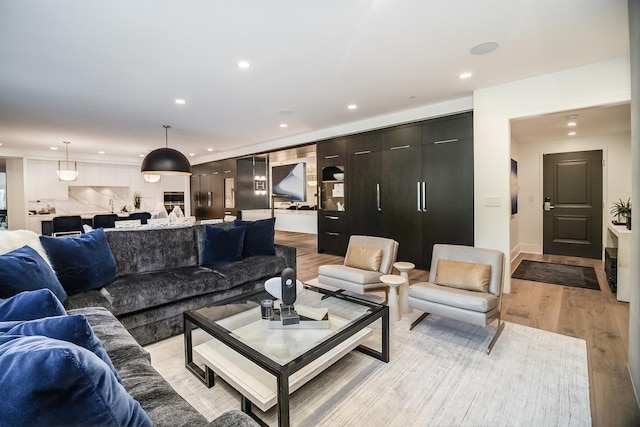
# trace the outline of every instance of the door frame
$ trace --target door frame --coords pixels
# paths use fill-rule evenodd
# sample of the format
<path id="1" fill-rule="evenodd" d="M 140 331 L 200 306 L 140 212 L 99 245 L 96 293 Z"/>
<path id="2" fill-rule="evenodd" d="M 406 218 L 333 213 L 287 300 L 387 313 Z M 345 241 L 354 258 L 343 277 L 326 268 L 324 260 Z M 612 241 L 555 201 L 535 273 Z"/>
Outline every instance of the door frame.
<path id="1" fill-rule="evenodd" d="M 602 221 L 601 228 L 602 242 L 601 259 L 604 260 L 604 248 L 606 244 L 606 233 L 608 217 L 608 211 L 605 210 L 605 203 L 608 198 L 608 154 L 607 147 L 599 146 L 597 147 L 582 147 L 566 151 L 550 151 L 546 152 L 540 151 L 538 160 L 539 182 L 538 186 L 539 192 L 538 197 L 540 201 L 538 208 L 538 218 L 539 228 L 538 243 L 540 250 L 540 254 L 544 256 L 544 218 L 542 204 L 544 201 L 544 155 L 551 154 L 557 154 L 590 151 L 602 151 L 602 159 L 603 163 L 602 170 Z"/>

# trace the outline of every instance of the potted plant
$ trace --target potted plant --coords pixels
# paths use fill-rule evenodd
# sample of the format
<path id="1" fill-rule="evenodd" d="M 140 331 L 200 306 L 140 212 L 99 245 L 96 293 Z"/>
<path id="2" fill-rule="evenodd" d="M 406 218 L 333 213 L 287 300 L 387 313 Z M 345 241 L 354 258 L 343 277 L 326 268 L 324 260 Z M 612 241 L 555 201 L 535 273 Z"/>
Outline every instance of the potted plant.
<path id="1" fill-rule="evenodd" d="M 625 202 L 621 199 L 613 204 L 610 213 L 618 217 L 618 224 L 622 223 L 620 219 L 624 219 L 627 224 L 627 228 L 630 229 L 631 227 L 631 204 L 630 198 Z"/>
<path id="2" fill-rule="evenodd" d="M 141 199 L 142 197 L 140 193 L 139 192 L 135 192 L 133 196 L 134 209 L 139 210 L 141 206 Z"/>

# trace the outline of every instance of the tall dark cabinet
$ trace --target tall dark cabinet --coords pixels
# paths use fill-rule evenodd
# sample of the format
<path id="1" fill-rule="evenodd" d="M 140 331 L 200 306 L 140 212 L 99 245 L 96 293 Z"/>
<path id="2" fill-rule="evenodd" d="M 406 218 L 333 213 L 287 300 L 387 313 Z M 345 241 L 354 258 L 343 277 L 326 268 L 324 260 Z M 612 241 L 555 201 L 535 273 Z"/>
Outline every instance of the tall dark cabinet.
<path id="1" fill-rule="evenodd" d="M 473 142 L 472 117 L 470 113 L 462 115 L 430 121 L 423 125 L 422 168 L 425 194 L 422 217 L 423 234 L 422 265 L 430 266 L 433 244 L 440 243 L 470 245 L 474 244 L 473 187 Z"/>
<path id="2" fill-rule="evenodd" d="M 399 242 L 398 260 L 409 261 L 424 267 L 430 267 L 433 244 L 446 243 L 473 245 L 473 129 L 472 112 L 452 116 L 384 129 L 339 139 L 345 144 L 348 155 L 346 180 L 347 190 L 345 201 L 347 220 L 339 236 L 347 243 L 349 235 L 356 234 L 372 235 L 393 238 Z M 326 246 L 327 222 L 319 212 L 318 227 L 318 251 L 344 255 L 347 246 Z M 318 144 L 318 163 L 320 167 L 324 143 L 329 148 L 331 141 Z"/>
<path id="3" fill-rule="evenodd" d="M 383 226 L 380 235 L 395 239 L 399 244 L 397 259 L 406 261 L 421 260 L 422 250 L 422 242 L 418 236 L 422 236 L 422 217 L 420 208 L 422 172 L 422 129 L 420 125 L 410 125 L 397 127 L 381 132 L 381 157 L 383 166 L 381 170 L 381 190 L 383 221 Z"/>
<path id="4" fill-rule="evenodd" d="M 348 210 L 349 233 L 360 235 L 375 235 L 382 227 L 381 171 L 380 132 L 375 132 L 352 137 L 347 140 L 348 150 L 348 162 L 349 176 L 347 180 Z"/>

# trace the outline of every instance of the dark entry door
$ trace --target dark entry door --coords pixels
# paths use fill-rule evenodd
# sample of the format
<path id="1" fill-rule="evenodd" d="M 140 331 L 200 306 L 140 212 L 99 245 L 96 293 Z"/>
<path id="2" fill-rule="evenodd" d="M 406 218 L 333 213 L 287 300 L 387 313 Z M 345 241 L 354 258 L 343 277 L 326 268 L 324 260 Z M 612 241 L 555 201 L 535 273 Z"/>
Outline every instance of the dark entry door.
<path id="1" fill-rule="evenodd" d="M 543 207 L 543 254 L 549 254 L 601 259 L 602 253 L 602 210 L 603 204 L 602 189 L 603 185 L 602 170 L 602 150 L 543 155 L 543 188 L 545 200 Z"/>

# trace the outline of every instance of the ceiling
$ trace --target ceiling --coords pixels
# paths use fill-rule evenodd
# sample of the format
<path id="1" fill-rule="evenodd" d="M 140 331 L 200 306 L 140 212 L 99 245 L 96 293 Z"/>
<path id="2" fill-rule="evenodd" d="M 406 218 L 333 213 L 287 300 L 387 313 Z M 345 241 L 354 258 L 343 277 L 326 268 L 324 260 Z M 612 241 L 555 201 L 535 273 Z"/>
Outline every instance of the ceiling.
<path id="1" fill-rule="evenodd" d="M 321 1 L 279 0 L 188 0 L 85 1 L 81 0 L 0 0 L 0 156 L 27 155 L 60 156 L 67 140 L 71 158 L 113 157 L 122 161 L 141 162 L 140 155 L 165 144 L 164 124 L 169 124 L 168 145 L 192 156 L 192 163 L 224 157 L 225 152 L 240 149 L 250 153 L 281 140 L 313 141 L 304 135 L 317 131 L 472 95 L 474 90 L 561 70 L 629 55 L 627 0 L 460 0 L 447 2 L 431 0 L 325 0 Z M 471 55 L 470 48 L 487 40 L 500 43 L 497 50 L 485 55 Z M 236 65 L 241 60 L 250 61 L 251 67 L 243 70 Z M 474 73 L 468 80 L 457 78 L 462 71 Z M 177 98 L 187 101 L 183 106 L 175 103 Z"/>
<path id="2" fill-rule="evenodd" d="M 557 112 L 534 117 L 511 120 L 511 136 L 520 143 L 534 143 L 544 141 L 564 140 L 572 137 L 579 138 L 590 136 L 604 135 L 622 132 L 630 132 L 631 127 L 630 116 L 630 103 L 615 105 L 611 105 Z M 575 125 L 570 125 L 571 121 Z"/>

